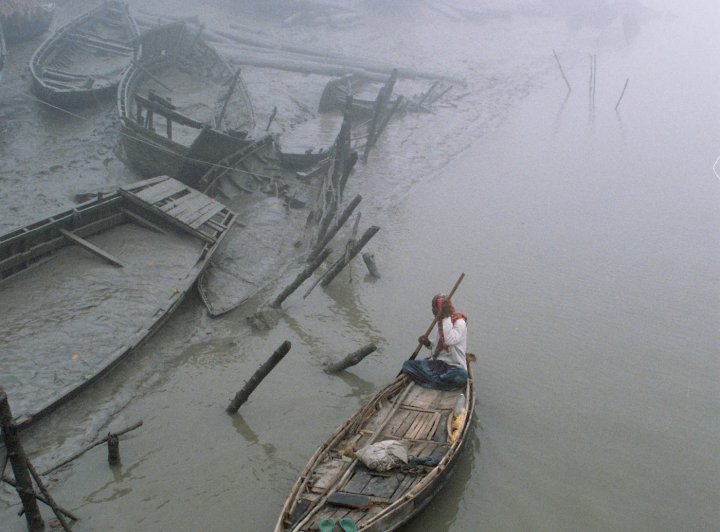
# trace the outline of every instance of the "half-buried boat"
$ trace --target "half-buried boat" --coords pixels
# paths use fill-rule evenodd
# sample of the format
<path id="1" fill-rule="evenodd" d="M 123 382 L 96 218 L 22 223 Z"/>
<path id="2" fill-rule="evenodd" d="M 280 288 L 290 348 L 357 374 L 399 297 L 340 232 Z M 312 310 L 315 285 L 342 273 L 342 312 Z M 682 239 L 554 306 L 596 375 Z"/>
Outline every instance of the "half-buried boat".
<path id="1" fill-rule="evenodd" d="M 202 38 L 202 28 L 192 31 L 183 23 L 174 23 L 149 30 L 141 36 L 142 55 L 124 75 L 118 88 L 118 108 L 121 121 L 121 142 L 124 149 L 126 162 L 141 176 L 169 175 L 191 185 L 216 162 L 240 149 L 248 143 L 248 134 L 254 127 L 254 116 L 250 99 L 239 70 L 235 70 Z"/>
<path id="2" fill-rule="evenodd" d="M 121 188 L 112 194 L 100 194 L 94 199 L 0 237 L 0 321 L 3 325 L 0 335 L 0 385 L 8 394 L 22 426 L 44 416 L 101 377 L 154 333 L 167 320 L 193 286 L 235 220 L 235 214 L 225 206 L 171 178 L 163 176 Z"/>

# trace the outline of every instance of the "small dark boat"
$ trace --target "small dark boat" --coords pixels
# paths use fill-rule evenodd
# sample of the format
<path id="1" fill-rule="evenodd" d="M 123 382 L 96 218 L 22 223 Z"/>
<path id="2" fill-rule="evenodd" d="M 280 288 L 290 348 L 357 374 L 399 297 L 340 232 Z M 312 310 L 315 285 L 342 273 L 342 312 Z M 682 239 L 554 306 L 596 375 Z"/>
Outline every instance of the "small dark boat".
<path id="1" fill-rule="evenodd" d="M 46 3 L 36 0 L 32 0 L 22 2 L 23 6 L 21 9 L 16 9 L 9 8 L 0 12 L 0 24 L 3 28 L 5 36 L 6 44 L 13 44 L 32 39 L 46 32 L 49 28 L 52 22 L 54 14 L 54 4 L 50 3 Z"/>
<path id="2" fill-rule="evenodd" d="M 255 126 L 251 102 L 239 70 L 235 71 L 202 37 L 202 29 L 193 32 L 183 23 L 172 23 L 151 30 L 141 36 L 142 52 L 140 59 L 123 76 L 118 91 L 118 104 L 121 123 L 121 141 L 128 164 L 143 177 L 166 174 L 191 185 L 216 162 L 249 144 L 248 134 Z"/>
<path id="3" fill-rule="evenodd" d="M 452 473 L 471 428 L 475 399 L 472 372 L 468 364 L 469 379 L 466 388 L 454 391 L 443 391 L 419 387 L 403 374 L 397 378 L 336 430 L 314 454 L 293 487 L 275 527 L 275 532 L 317 531 L 320 523 L 348 521 L 353 522 L 360 532 L 381 532 L 395 530 L 423 509 L 444 485 Z M 365 447 L 383 441 L 394 441 L 404 446 L 410 459 L 408 464 L 382 472 L 366 467 L 356 453 Z"/>
<path id="4" fill-rule="evenodd" d="M 130 15 L 127 3 L 120 1 L 110 0 L 66 24 L 44 42 L 33 55 L 30 61 L 30 69 L 33 80 L 33 91 L 43 100 L 62 107 L 75 107 L 89 104 L 115 93 L 121 77 L 134 61 L 137 54 L 136 43 L 139 33 L 134 20 Z"/>
<path id="5" fill-rule="evenodd" d="M 111 194 L 100 194 L 94 199 L 50 217 L 0 236 L 0 320 L 3 324 L 0 346 L 0 385 L 12 399 L 14 412 L 23 418 L 19 424 L 26 425 L 44 416 L 101 377 L 161 327 L 191 289 L 235 221 L 235 213 L 207 196 L 171 178 L 164 176 L 123 187 Z"/>

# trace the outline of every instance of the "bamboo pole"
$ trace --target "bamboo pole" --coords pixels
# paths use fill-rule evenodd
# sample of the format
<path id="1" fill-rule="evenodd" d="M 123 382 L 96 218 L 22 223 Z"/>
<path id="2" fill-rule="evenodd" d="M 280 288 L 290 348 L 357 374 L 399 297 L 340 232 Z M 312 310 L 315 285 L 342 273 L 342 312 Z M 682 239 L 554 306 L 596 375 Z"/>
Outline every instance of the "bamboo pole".
<path id="1" fill-rule="evenodd" d="M 291 347 L 290 341 L 285 341 L 255 373 L 248 381 L 243 388 L 235 396 L 226 409 L 226 412 L 231 415 L 237 413 L 239 408 L 249 397 L 254 390 L 267 375 L 280 361 L 289 351 Z"/>
<path id="2" fill-rule="evenodd" d="M 627 78 L 619 98 L 615 106 L 615 110 L 616 112 L 618 108 L 624 96 L 624 95 L 629 83 L 629 78 Z"/>
<path id="3" fill-rule="evenodd" d="M 66 516 L 71 519 L 75 521 L 80 520 L 75 514 L 70 511 L 58 506 L 58 510 Z M 17 488 L 18 485 L 16 481 L 3 476 L 0 480 L 1 480 L 11 486 Z M 35 493 L 36 499 L 45 504 L 49 506 L 48 501 L 40 494 Z M 25 512 L 22 509 L 19 515 Z"/>
<path id="4" fill-rule="evenodd" d="M 569 93 L 571 90 L 571 86 L 566 76 L 562 66 L 557 55 L 557 54 L 553 48 L 553 54 L 556 62 L 560 70 L 562 76 L 565 82 Z"/>

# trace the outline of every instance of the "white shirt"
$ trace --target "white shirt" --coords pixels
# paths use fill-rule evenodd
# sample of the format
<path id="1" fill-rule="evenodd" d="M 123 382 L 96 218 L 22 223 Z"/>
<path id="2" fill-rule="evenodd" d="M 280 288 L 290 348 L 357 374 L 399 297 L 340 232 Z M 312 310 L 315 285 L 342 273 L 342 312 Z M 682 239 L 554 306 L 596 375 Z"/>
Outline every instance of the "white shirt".
<path id="1" fill-rule="evenodd" d="M 454 366 L 458 366 L 466 369 L 467 367 L 465 354 L 467 341 L 467 325 L 464 319 L 457 319 L 454 324 L 450 317 L 442 319 L 442 324 L 445 344 L 447 347 L 447 351 L 441 350 L 435 358 Z M 436 348 L 439 341 L 438 327 L 434 327 L 429 337 L 431 344 L 431 352 L 435 353 Z"/>

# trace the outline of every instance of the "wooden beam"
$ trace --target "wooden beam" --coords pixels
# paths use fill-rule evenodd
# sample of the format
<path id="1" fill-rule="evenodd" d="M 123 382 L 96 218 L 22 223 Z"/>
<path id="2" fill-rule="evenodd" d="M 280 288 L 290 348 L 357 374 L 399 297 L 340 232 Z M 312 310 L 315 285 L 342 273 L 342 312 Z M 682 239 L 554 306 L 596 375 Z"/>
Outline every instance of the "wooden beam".
<path id="1" fill-rule="evenodd" d="M 164 105 L 143 97 L 138 94 L 135 94 L 135 100 L 141 104 L 143 108 L 161 115 L 167 119 L 171 119 L 180 124 L 198 129 L 202 129 L 206 124 L 195 120 Z"/>
<path id="2" fill-rule="evenodd" d="M 147 228 L 164 235 L 168 234 L 163 229 L 135 213 L 123 207 L 121 207 L 118 209 L 122 212 L 133 221 L 134 221 L 140 225 Z"/>
<path id="3" fill-rule="evenodd" d="M 84 239 L 67 230 L 60 228 L 59 231 L 62 235 L 71 240 L 75 243 L 83 247 L 92 253 L 95 254 L 104 259 L 111 264 L 118 267 L 123 267 L 124 265 L 116 258 Z"/>

